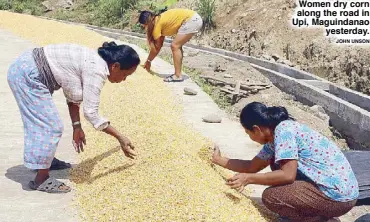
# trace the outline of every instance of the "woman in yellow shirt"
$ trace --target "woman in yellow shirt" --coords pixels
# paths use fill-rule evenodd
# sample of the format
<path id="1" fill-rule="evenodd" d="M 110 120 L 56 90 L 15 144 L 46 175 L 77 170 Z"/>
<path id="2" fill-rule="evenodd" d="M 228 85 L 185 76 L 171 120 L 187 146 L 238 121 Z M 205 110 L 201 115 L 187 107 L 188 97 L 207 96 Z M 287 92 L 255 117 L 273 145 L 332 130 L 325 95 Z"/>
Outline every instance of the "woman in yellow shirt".
<path id="1" fill-rule="evenodd" d="M 171 44 L 171 48 L 173 55 L 174 64 L 175 70 L 174 74 L 164 79 L 165 82 L 181 82 L 183 81 L 181 69 L 182 66 L 183 52 L 182 46 L 192 38 L 194 34 L 199 32 L 203 25 L 203 20 L 196 12 L 188 9 L 171 9 L 157 15 L 149 11 L 144 11 L 140 13 L 139 21 L 144 27 L 147 33 L 147 37 L 150 47 L 150 52 L 147 60 L 144 66 L 144 68 L 150 71 L 151 65 L 151 61 L 155 58 L 162 48 L 165 36 L 170 36 L 177 35 Z"/>

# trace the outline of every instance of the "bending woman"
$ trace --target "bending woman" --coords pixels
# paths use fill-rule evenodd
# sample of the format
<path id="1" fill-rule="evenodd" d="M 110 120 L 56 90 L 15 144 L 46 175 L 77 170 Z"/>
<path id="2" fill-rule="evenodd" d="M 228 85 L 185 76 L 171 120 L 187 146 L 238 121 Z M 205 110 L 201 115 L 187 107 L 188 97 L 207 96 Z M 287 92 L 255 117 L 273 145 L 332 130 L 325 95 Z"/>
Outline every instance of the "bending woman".
<path id="1" fill-rule="evenodd" d="M 221 156 L 217 146 L 213 155 L 213 162 L 225 168 L 238 172 L 234 177 L 230 178 L 227 184 L 233 188 L 241 190 L 248 184 L 255 184 L 271 186 L 262 193 L 262 200 L 268 209 L 293 221 L 326 221 L 334 217 L 338 217 L 345 214 L 355 206 L 359 193 L 358 183 L 349 163 L 342 152 L 332 141 L 306 126 L 299 123 L 292 119 L 284 107 L 267 107 L 263 104 L 256 102 L 247 105 L 241 112 L 240 121 L 246 132 L 252 140 L 264 145 L 258 155 L 251 160 L 244 160 L 230 159 Z M 257 173 L 269 165 L 274 172 L 262 173 Z"/>
<path id="2" fill-rule="evenodd" d="M 165 82 L 183 82 L 182 71 L 181 72 L 182 67 L 183 51 L 182 46 L 192 38 L 194 34 L 199 32 L 203 25 L 202 18 L 194 11 L 186 9 L 171 9 L 158 15 L 156 15 L 149 11 L 144 11 L 140 13 L 139 21 L 144 27 L 147 33 L 147 37 L 150 47 L 150 52 L 147 60 L 145 63 L 144 68 L 150 71 L 152 61 L 158 54 L 162 48 L 165 36 L 170 36 L 177 35 L 171 44 L 171 48 L 173 55 L 173 59 L 175 70 L 174 74 L 164 79 Z"/>
<path id="3" fill-rule="evenodd" d="M 24 126 L 24 165 L 28 168 L 38 171 L 35 179 L 29 183 L 30 188 L 41 191 L 50 192 L 68 192 L 72 189 L 63 183 L 49 176 L 49 170 L 56 151 L 57 146 L 62 135 L 63 124 L 52 98 L 53 91 L 62 88 L 67 101 L 73 128 L 73 144 L 77 152 L 83 151 L 83 146 L 86 142 L 84 132 L 81 125 L 79 111 L 81 102 L 84 102 L 83 108 L 84 116 L 95 128 L 115 137 L 119 142 L 125 155 L 132 158 L 135 156 L 134 147 L 129 140 L 115 129 L 108 120 L 98 114 L 100 97 L 100 93 L 106 79 L 113 83 L 120 83 L 135 71 L 140 61 L 139 57 L 135 50 L 128 46 L 124 45 L 117 46 L 114 42 L 106 43 L 96 51 L 79 45 L 71 44 L 62 44 L 50 45 L 40 48 L 36 48 L 21 55 L 10 67 L 8 73 L 8 82 L 19 107 Z"/>

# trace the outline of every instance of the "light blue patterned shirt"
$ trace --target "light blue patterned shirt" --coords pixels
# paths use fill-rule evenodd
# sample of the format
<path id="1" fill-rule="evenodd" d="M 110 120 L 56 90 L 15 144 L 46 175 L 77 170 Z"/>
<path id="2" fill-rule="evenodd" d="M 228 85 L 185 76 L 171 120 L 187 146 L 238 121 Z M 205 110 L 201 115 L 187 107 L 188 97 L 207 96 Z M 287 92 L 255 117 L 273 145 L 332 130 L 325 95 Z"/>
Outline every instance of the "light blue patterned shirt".
<path id="1" fill-rule="evenodd" d="M 275 129 L 274 144 L 265 144 L 263 148 L 257 156 L 262 159 L 271 161 L 272 159 L 276 165 L 282 160 L 298 160 L 298 174 L 306 178 L 310 181 L 317 185 L 320 190 L 330 198 L 337 201 L 345 202 L 357 199 L 359 194 L 359 188 L 357 180 L 347 159 L 338 147 L 331 141 L 319 133 L 311 129 L 307 126 L 291 120 L 287 120 L 280 123 Z"/>

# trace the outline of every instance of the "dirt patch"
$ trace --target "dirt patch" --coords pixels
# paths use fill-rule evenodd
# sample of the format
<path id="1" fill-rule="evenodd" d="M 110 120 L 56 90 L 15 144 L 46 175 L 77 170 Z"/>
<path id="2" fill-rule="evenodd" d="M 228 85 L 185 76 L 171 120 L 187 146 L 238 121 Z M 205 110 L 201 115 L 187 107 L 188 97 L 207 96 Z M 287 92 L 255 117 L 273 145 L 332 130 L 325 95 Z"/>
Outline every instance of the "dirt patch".
<path id="1" fill-rule="evenodd" d="M 290 26 L 290 20 L 296 5 L 294 0 L 278 0 L 272 1 L 268 0 L 264 1 L 254 0 L 232 0 L 228 1 L 217 1 L 216 20 L 217 28 L 213 31 L 193 40 L 193 43 L 220 48 L 256 57 L 271 58 L 272 55 L 277 55 L 278 61 L 312 73 L 336 83 L 366 94 L 370 94 L 370 54 L 367 48 L 361 47 L 338 46 L 326 39 L 322 29 L 307 29 L 299 30 Z M 194 4 L 190 1 L 178 3 L 177 7 L 192 7 Z"/>
<path id="2" fill-rule="evenodd" d="M 293 28 L 290 21 L 296 6 L 296 0 L 228 0 L 217 0 L 214 22 L 217 28 L 191 40 L 192 43 L 224 49 L 256 57 L 270 59 L 274 57 L 277 61 L 317 75 L 338 84 L 366 94 L 370 95 L 370 54 L 367 47 L 349 47 L 336 45 L 324 37 L 324 30 L 318 28 L 302 29 Z M 96 17 L 96 13 L 92 9 L 87 0 L 81 0 L 74 3 L 72 10 L 56 11 L 44 15 L 60 19 L 99 25 L 107 25 L 113 28 L 123 28 L 132 31 L 139 31 L 137 24 L 137 10 L 129 10 L 122 19 L 110 19 L 106 16 Z M 186 0 L 177 3 L 170 8 L 190 8 L 197 11 L 195 0 Z M 148 7 L 143 1 L 143 5 L 137 6 L 142 10 Z"/>
<path id="3" fill-rule="evenodd" d="M 217 0 L 214 22 L 216 26 L 214 30 L 206 33 L 198 38 L 192 40 L 193 43 L 225 49 L 257 57 L 270 58 L 275 55 L 279 62 L 307 71 L 336 83 L 366 94 L 370 95 L 370 54 L 367 47 L 349 47 L 336 45 L 324 37 L 324 30 L 315 28 L 299 30 L 291 26 L 290 21 L 296 6 L 296 0 L 227 0 Z M 137 24 L 137 10 L 130 10 L 120 19 L 108 19 L 113 16 L 95 16 L 99 14 L 92 10 L 92 5 L 87 4 L 87 0 L 75 1 L 72 10 L 56 11 L 45 15 L 60 19 L 99 25 L 108 25 L 113 28 L 122 28 L 133 31 L 139 31 Z M 196 0 L 185 0 L 175 4 L 170 8 L 190 8 L 197 11 Z M 150 6 L 144 0 L 137 7 L 142 10 Z M 152 1 L 155 3 L 164 1 Z"/>
<path id="4" fill-rule="evenodd" d="M 285 93 L 274 86 L 268 89 L 262 90 L 258 93 L 253 95 L 249 95 L 247 98 L 243 98 L 238 102 L 232 106 L 230 117 L 238 121 L 238 117 L 241 110 L 248 103 L 255 101 L 261 102 L 269 106 L 285 106 L 292 115 L 299 121 L 310 126 L 312 128 L 335 141 L 341 148 L 348 148 L 348 147 L 344 139 L 339 138 L 333 133 L 329 124 L 328 118 L 324 119 L 319 118 L 316 112 L 310 109 L 311 108 L 296 101 L 295 100 L 294 96 Z M 240 80 L 246 82 L 252 82 L 271 83 L 267 78 L 245 62 L 236 61 L 212 55 L 206 54 L 198 51 L 195 56 L 189 49 L 188 56 L 184 58 L 184 65 L 199 70 L 203 75 L 216 77 L 222 79 L 231 79 L 223 77 L 226 75 L 232 76 L 233 81 Z M 166 55 L 170 54 L 169 50 L 164 50 Z"/>

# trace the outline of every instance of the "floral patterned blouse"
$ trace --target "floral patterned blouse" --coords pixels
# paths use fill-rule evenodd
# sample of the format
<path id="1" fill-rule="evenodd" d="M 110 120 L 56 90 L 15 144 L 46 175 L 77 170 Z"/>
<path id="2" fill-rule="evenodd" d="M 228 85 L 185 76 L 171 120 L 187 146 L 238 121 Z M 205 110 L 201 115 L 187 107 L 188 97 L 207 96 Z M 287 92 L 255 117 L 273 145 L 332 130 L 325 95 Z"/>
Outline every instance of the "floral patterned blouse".
<path id="1" fill-rule="evenodd" d="M 282 122 L 275 128 L 273 144 L 265 144 L 263 148 L 257 156 L 262 159 L 270 161 L 278 165 L 281 160 L 298 160 L 298 172 L 297 176 L 302 177 L 307 181 L 314 182 L 325 195 L 334 200 L 344 202 L 350 201 L 358 198 L 359 192 L 358 182 L 347 159 L 338 147 L 331 141 L 319 133 L 311 129 L 307 126 L 291 120 L 287 120 Z"/>

